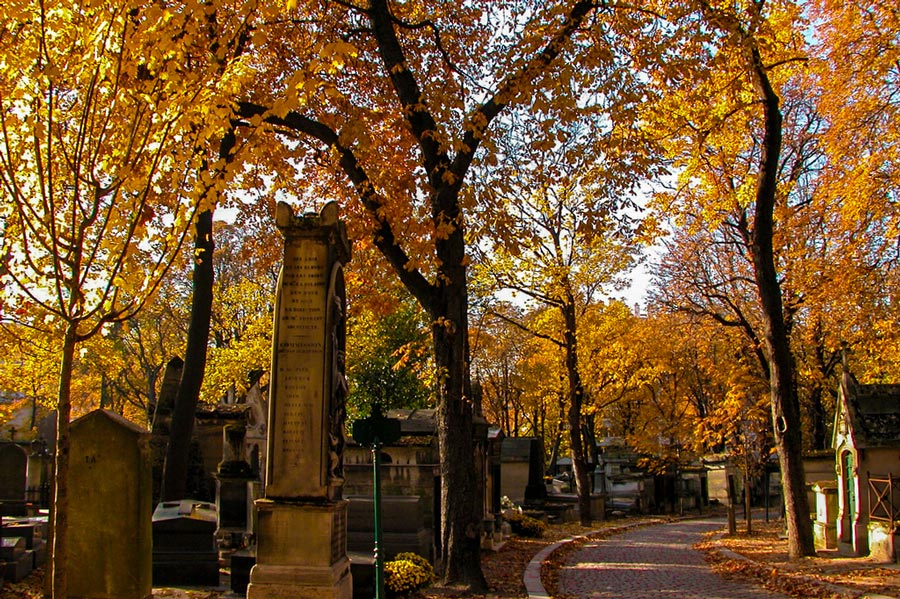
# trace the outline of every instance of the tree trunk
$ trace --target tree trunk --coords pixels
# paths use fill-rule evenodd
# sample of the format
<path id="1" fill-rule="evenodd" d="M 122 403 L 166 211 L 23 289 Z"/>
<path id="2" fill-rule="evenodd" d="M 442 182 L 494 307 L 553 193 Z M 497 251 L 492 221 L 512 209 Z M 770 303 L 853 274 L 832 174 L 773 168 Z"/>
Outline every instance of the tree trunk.
<path id="1" fill-rule="evenodd" d="M 815 383 L 810 393 L 807 407 L 809 420 L 811 424 L 811 439 L 808 446 L 814 449 L 827 449 L 830 445 L 830 438 L 828 434 L 828 427 L 829 421 L 824 404 L 825 386 L 821 383 Z M 826 359 L 826 352 L 822 321 L 819 317 L 815 324 L 814 331 L 815 347 L 813 355 L 815 367 L 821 376 L 820 380 L 827 381 L 833 372 L 834 366 L 837 361 L 834 354 Z"/>
<path id="2" fill-rule="evenodd" d="M 196 410 L 205 369 L 212 309 L 214 276 L 213 265 L 213 210 L 206 210 L 198 215 L 195 238 L 195 260 L 194 264 L 191 315 L 187 337 L 183 372 L 172 415 L 171 426 L 165 461 L 161 494 L 161 501 L 173 501 L 185 498 L 187 483 L 188 457 Z"/>
<path id="3" fill-rule="evenodd" d="M 71 383 L 75 350 L 77 339 L 77 323 L 69 323 L 66 328 L 62 350 L 59 380 L 57 414 L 57 433 L 55 458 L 54 499 L 51 505 L 52 534 L 51 539 L 51 553 L 50 594 L 53 599 L 68 599 L 67 568 L 68 534 L 68 475 L 70 451 L 69 424 L 71 409 Z"/>
<path id="4" fill-rule="evenodd" d="M 776 268 L 773 245 L 774 229 L 774 212 L 777 196 L 778 167 L 782 138 L 782 118 L 779 98 L 770 84 L 758 50 L 752 47 L 751 62 L 757 91 L 763 102 L 765 130 L 761 151 L 755 207 L 755 220 L 751 248 L 758 296 L 761 306 L 766 351 L 770 367 L 770 390 L 775 440 L 780 462 L 785 503 L 790 557 L 800 557 L 815 554 L 815 550 L 802 459 L 801 417 L 798 397 L 793 382 L 793 361 L 785 322 L 781 289 Z"/>
<path id="5" fill-rule="evenodd" d="M 581 414 L 584 396 L 584 391 L 578 370 L 576 317 L 573 299 L 562 307 L 565 325 L 566 365 L 569 382 L 569 405 L 567 422 L 569 429 L 573 468 L 579 507 L 580 521 L 583 526 L 591 526 L 593 518 L 591 507 L 592 483 L 586 456 L 587 455 L 582 430 L 582 418 Z"/>
<path id="6" fill-rule="evenodd" d="M 744 481 L 744 500 L 745 522 L 746 523 L 745 532 L 748 536 L 752 534 L 752 512 L 751 508 L 752 506 L 750 466 L 745 464 Z"/>
<path id="7" fill-rule="evenodd" d="M 460 265 L 453 272 L 441 297 L 444 303 L 438 306 L 439 310 L 432 313 L 435 356 L 439 376 L 438 391 L 438 435 L 441 468 L 442 546 L 444 550 L 443 582 L 466 585 L 475 593 L 488 588 L 480 566 L 481 529 L 483 516 L 477 469 L 473 463 L 474 432 L 473 411 L 468 369 L 468 354 L 467 293 L 464 267 Z"/>

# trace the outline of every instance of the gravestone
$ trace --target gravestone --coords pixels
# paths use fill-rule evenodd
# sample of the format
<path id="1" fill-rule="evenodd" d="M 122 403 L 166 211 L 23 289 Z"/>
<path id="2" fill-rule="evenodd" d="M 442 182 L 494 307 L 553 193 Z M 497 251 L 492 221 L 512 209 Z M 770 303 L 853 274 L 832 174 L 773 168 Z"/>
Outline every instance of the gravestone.
<path id="1" fill-rule="evenodd" d="M 188 499 L 177 501 L 159 503 L 152 516 L 153 547 L 153 585 L 158 586 L 176 585 L 197 586 L 219 586 L 219 565 L 215 539 L 217 520 L 215 508 L 213 504 Z"/>
<path id="2" fill-rule="evenodd" d="M 278 203 L 275 221 L 284 238 L 283 264 L 277 288 L 271 372 L 264 498 L 256 501 L 258 516 L 257 562 L 251 571 L 247 599 L 349 599 L 352 595 L 350 565 L 346 554 L 347 502 L 342 499 L 346 380 L 344 376 L 345 323 L 346 305 L 342 267 L 349 260 L 350 248 L 335 202 L 327 204 L 318 215 L 295 216 L 287 204 Z"/>
<path id="3" fill-rule="evenodd" d="M 0 516 L 27 516 L 26 503 L 26 493 L 27 455 L 24 449 L 11 442 L 2 442 L 0 446 Z"/>
<path id="4" fill-rule="evenodd" d="M 218 465 L 216 478 L 216 509 L 218 517 L 218 527 L 216 535 L 222 549 L 235 549 L 241 546 L 250 526 L 250 511 L 248 502 L 250 482 L 255 477 L 249 463 L 244 458 L 244 444 L 246 428 L 243 424 L 232 423 L 223 427 L 223 458 Z"/>
<path id="5" fill-rule="evenodd" d="M 70 431 L 69 502 L 69 554 L 68 581 L 70 597 L 116 599 L 143 599 L 151 596 L 152 540 L 151 533 L 152 492 L 149 432 L 110 411 L 96 410 L 72 422 Z"/>
<path id="6" fill-rule="evenodd" d="M 25 578 L 33 570 L 33 558 L 26 548 L 26 539 L 22 537 L 0 537 L 0 579 L 4 579 L 13 582 L 17 582 Z"/>
<path id="7" fill-rule="evenodd" d="M 381 497 L 381 522 L 383 530 L 379 552 L 381 556 L 391 560 L 397 553 L 410 552 L 432 559 L 431 533 L 423 527 L 423 507 L 420 497 L 386 495 Z M 374 502 L 372 496 L 348 496 L 349 503 L 348 518 L 349 524 L 348 547 L 351 552 L 363 554 L 372 553 L 375 539 L 374 514 Z"/>
<path id="8" fill-rule="evenodd" d="M 165 368 L 161 385 L 156 404 L 152 406 L 152 423 L 151 430 L 154 435 L 163 435 L 167 437 L 170 433 L 172 416 L 184 365 L 183 360 L 177 356 L 170 359 Z"/>
<path id="9" fill-rule="evenodd" d="M 524 493 L 524 500 L 525 504 L 533 504 L 540 505 L 542 501 L 546 499 L 547 495 L 546 486 L 543 478 L 545 469 L 544 466 L 544 452 L 542 442 L 540 438 L 530 438 L 528 453 L 529 459 L 527 484 Z"/>

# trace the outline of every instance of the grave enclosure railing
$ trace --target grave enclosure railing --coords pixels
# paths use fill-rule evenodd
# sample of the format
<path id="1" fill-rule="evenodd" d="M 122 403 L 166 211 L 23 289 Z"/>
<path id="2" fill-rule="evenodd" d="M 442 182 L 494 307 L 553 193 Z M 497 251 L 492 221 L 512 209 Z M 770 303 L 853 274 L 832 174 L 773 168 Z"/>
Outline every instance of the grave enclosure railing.
<path id="1" fill-rule="evenodd" d="M 900 476 L 894 476 L 891 472 L 887 475 L 872 475 L 867 472 L 868 482 L 869 508 L 869 520 L 886 522 L 893 528 L 897 528 L 900 523 Z"/>

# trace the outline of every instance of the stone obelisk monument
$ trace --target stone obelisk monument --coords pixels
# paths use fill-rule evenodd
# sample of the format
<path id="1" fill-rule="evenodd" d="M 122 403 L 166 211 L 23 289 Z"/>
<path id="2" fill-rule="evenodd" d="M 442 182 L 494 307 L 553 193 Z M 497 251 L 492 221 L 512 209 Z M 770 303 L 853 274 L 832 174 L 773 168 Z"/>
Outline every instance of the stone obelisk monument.
<path id="1" fill-rule="evenodd" d="M 257 501 L 258 519 L 257 562 L 251 571 L 247 599 L 351 599 L 352 593 L 350 566 L 346 553 L 347 503 L 341 498 L 346 388 L 344 365 L 346 304 L 342 265 L 349 260 L 350 248 L 343 225 L 338 219 L 337 203 L 328 203 L 319 214 L 295 216 L 288 204 L 278 203 L 275 221 L 284 238 L 284 260 L 277 288 L 268 415 L 267 457 L 264 498 Z"/>

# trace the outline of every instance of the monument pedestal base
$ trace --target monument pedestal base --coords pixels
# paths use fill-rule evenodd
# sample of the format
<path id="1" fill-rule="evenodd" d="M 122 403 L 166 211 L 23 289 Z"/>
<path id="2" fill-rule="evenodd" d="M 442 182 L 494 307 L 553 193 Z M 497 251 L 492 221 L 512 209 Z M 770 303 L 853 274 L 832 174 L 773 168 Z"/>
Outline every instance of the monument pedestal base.
<path id="1" fill-rule="evenodd" d="M 346 554 L 347 522 L 347 502 L 288 502 L 266 499 L 255 501 L 258 512 L 258 533 L 257 562 L 250 573 L 250 580 L 247 590 L 247 599 L 351 599 L 353 595 L 349 561 Z"/>

